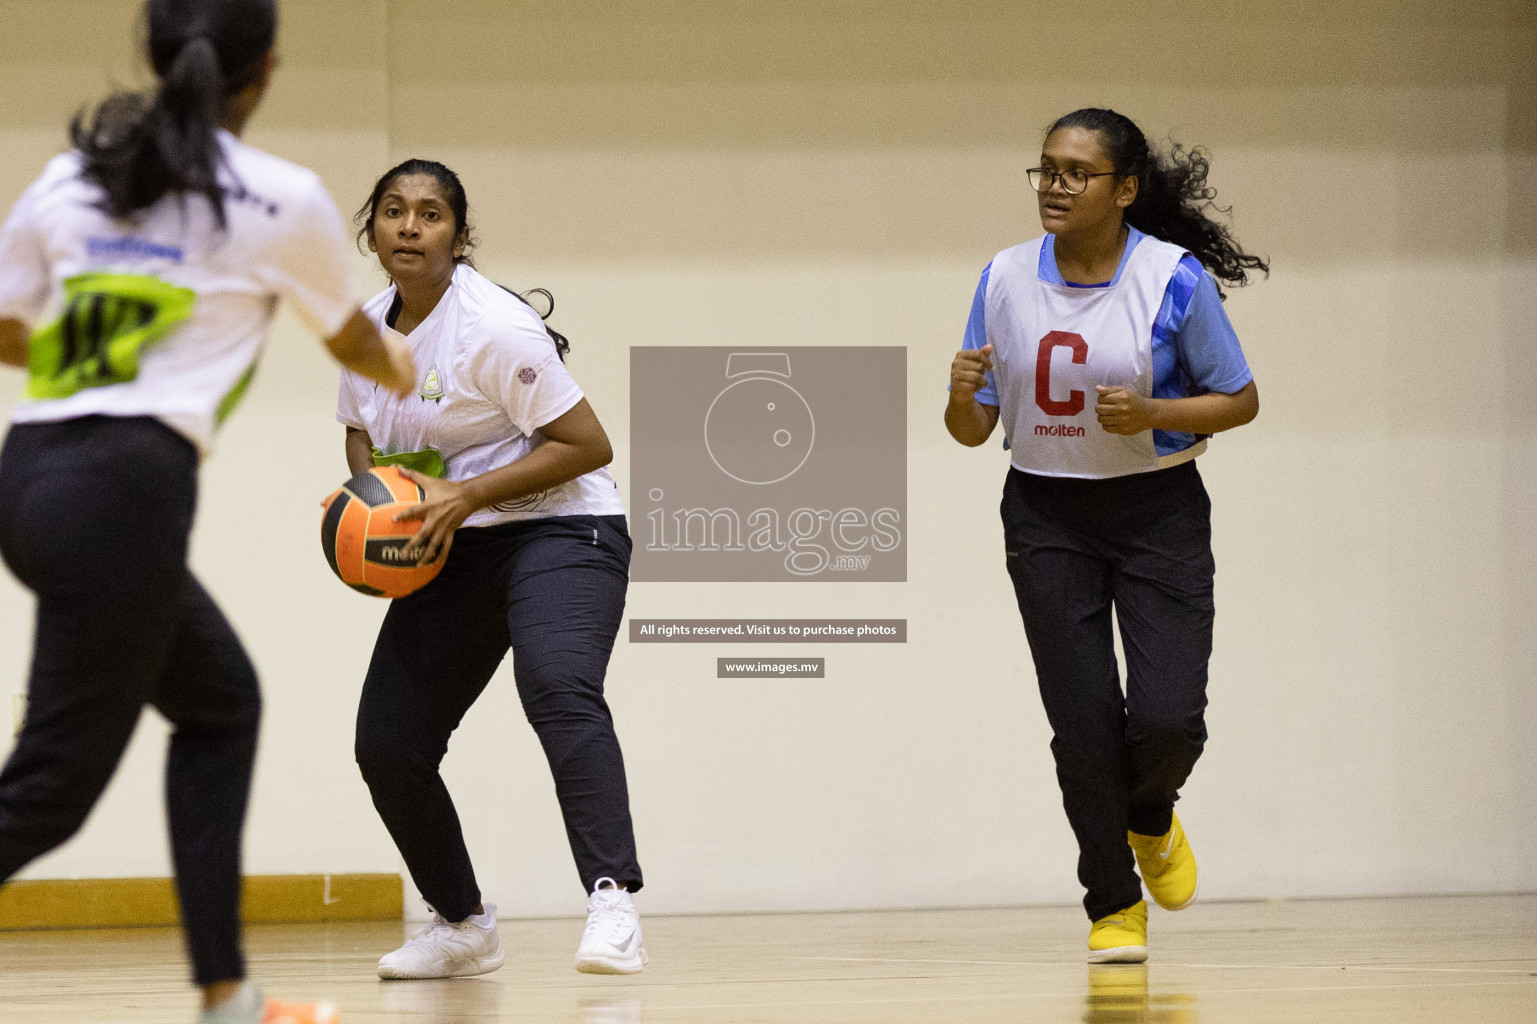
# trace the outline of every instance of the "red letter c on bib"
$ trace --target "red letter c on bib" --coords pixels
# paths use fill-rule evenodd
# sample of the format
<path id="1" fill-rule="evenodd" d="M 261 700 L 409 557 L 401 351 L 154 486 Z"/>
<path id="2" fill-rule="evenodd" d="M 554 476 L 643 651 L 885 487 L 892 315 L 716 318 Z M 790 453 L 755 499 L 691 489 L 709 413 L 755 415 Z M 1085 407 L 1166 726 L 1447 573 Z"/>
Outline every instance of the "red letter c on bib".
<path id="1" fill-rule="evenodd" d="M 1071 390 L 1066 400 L 1053 400 L 1050 396 L 1051 359 L 1053 350 L 1058 347 L 1066 347 L 1072 350 L 1071 363 L 1082 365 L 1087 361 L 1088 347 L 1086 342 L 1079 334 L 1062 331 L 1051 331 L 1039 341 L 1035 379 L 1035 402 L 1046 414 L 1054 416 L 1075 416 L 1085 408 L 1085 392 L 1078 390 Z"/>

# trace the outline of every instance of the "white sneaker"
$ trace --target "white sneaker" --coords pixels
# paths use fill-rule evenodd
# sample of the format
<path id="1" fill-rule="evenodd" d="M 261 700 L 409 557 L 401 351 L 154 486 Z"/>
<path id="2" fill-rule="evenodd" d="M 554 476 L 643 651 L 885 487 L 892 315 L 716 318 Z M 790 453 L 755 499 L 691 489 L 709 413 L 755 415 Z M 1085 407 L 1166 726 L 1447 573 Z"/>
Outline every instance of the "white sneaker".
<path id="1" fill-rule="evenodd" d="M 648 962 L 648 956 L 642 945 L 642 933 L 638 912 L 629 893 L 619 888 L 612 878 L 599 878 L 588 904 L 588 919 L 575 960 L 577 970 L 586 973 L 609 974 L 630 974 L 640 972 Z"/>
<path id="2" fill-rule="evenodd" d="M 381 979 L 428 979 L 475 976 L 491 972 L 503 966 L 504 956 L 498 937 L 495 905 L 486 901 L 484 914 L 471 916 L 459 923 L 449 923 L 433 909 L 433 921 L 409 939 L 403 946 L 379 959 L 378 974 Z"/>

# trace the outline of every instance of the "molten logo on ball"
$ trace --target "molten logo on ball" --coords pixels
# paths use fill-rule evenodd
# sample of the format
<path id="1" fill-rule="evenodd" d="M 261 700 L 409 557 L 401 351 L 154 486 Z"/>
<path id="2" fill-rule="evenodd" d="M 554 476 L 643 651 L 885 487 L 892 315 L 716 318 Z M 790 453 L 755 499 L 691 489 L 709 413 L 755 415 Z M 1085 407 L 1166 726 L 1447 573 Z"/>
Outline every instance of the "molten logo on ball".
<path id="1" fill-rule="evenodd" d="M 405 557 L 404 550 L 422 524 L 417 520 L 395 521 L 395 515 L 424 501 L 425 491 L 393 466 L 374 467 L 349 479 L 324 502 L 321 529 L 322 548 L 331 570 L 346 584 L 367 595 L 393 598 L 404 596 L 429 583 L 442 568 L 445 560 L 442 555 L 424 567 Z"/>

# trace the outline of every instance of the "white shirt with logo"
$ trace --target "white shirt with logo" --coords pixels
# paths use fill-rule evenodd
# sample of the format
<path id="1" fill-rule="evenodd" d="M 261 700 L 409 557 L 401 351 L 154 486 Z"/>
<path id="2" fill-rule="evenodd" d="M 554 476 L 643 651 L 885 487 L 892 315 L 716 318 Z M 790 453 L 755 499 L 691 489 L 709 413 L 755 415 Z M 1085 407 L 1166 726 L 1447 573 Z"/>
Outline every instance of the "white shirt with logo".
<path id="1" fill-rule="evenodd" d="M 316 173 L 249 146 L 222 130 L 217 135 L 225 160 L 218 177 L 225 190 L 226 229 L 220 230 L 206 197 L 169 195 L 129 220 L 115 221 L 97 208 L 103 191 L 81 177 L 82 158 L 77 151 L 57 156 L 19 199 L 0 233 L 0 315 L 40 326 L 64 315 L 67 283 L 84 275 L 122 275 L 193 292 L 191 314 L 141 350 L 133 379 L 85 386 L 66 396 L 26 399 L 12 411 L 13 423 L 49 422 L 93 415 L 156 417 L 189 439 L 205 454 L 211 449 L 216 427 L 237 401 L 256 366 L 278 299 L 290 299 L 302 320 L 321 337 L 335 336 L 359 306 L 350 271 L 353 250 L 340 214 Z"/>
<path id="2" fill-rule="evenodd" d="M 427 318 L 403 339 L 413 350 L 419 379 L 417 392 L 403 399 L 346 370 L 341 374 L 337 420 L 367 432 L 375 448 L 385 457 L 434 449 L 445 463 L 447 480 L 466 480 L 513 463 L 544 442 L 539 428 L 560 417 L 580 402 L 584 395 L 565 367 L 538 314 L 522 301 L 466 265 L 456 267 L 449 287 Z M 623 515 L 624 509 L 615 481 L 606 469 L 598 469 L 546 491 L 510 500 L 473 514 L 463 524 L 474 527 L 566 515 Z M 384 333 L 395 333 L 386 321 L 397 292 L 392 286 L 365 303 L 364 311 Z"/>
<path id="3" fill-rule="evenodd" d="M 1096 385 L 1119 386 L 1150 398 L 1153 384 L 1153 325 L 1184 249 L 1147 236 L 1134 248 L 1114 285 L 1102 288 L 1078 288 L 1041 280 L 1037 272 L 1044 238 L 1025 243 L 999 253 L 992 262 L 986 293 L 986 336 L 992 347 L 993 377 L 1014 467 L 1026 472 L 1061 477 L 1108 478 L 1164 468 L 1193 458 L 1205 450 L 1204 440 L 1173 455 L 1158 455 L 1152 430 L 1129 436 L 1109 433 L 1100 426 L 1095 413 Z"/>

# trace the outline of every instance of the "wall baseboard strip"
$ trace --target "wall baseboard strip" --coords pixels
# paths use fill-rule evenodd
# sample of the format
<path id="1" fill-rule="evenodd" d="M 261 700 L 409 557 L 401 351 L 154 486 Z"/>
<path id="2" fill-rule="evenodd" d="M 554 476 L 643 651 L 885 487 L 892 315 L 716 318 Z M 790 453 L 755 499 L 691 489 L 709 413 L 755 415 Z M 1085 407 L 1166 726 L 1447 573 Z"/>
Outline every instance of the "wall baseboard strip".
<path id="1" fill-rule="evenodd" d="M 175 891 L 170 878 L 118 878 L 110 879 L 19 880 L 0 888 L 0 930 L 130 927 L 176 925 L 179 920 Z M 261 875 L 245 877 L 241 912 L 246 923 L 290 923 L 342 921 L 401 920 L 403 913 L 403 883 L 399 874 L 340 874 L 336 875 Z"/>

